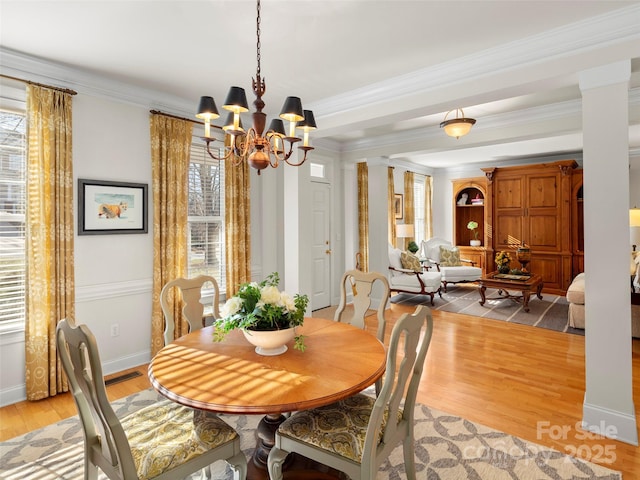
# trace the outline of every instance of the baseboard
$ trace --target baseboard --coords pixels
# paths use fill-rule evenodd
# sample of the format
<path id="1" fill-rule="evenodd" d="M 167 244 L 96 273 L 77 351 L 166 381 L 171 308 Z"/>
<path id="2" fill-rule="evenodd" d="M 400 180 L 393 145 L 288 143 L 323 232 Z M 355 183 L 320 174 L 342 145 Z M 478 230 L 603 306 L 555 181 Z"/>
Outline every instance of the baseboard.
<path id="1" fill-rule="evenodd" d="M 120 358 L 107 362 L 102 365 L 104 375 L 110 375 L 125 370 L 149 363 L 151 358 L 151 353 L 149 349 L 135 354 Z M 26 400 L 26 384 L 20 384 L 9 388 L 0 390 L 0 407 L 2 407 L 16 403 L 21 402 Z"/>
<path id="2" fill-rule="evenodd" d="M 22 384 L 20 385 L 16 385 L 6 389 L 0 390 L 0 407 L 3 407 L 26 400 L 26 384 Z"/>
<path id="3" fill-rule="evenodd" d="M 585 403 L 583 405 L 583 413 L 582 428 L 586 430 L 606 437 L 633 445 L 638 446 L 638 436 L 636 419 L 635 415 L 611 410 L 594 405 Z M 635 412 L 635 406 L 631 410 Z"/>

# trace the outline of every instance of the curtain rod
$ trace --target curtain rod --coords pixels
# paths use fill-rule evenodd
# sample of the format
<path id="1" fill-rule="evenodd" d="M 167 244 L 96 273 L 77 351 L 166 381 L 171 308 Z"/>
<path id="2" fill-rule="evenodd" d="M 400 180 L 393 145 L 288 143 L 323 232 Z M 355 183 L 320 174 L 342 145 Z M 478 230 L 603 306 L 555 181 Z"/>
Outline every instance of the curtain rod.
<path id="1" fill-rule="evenodd" d="M 197 120 L 195 120 L 171 114 L 157 110 L 150 110 L 150 114 L 154 114 L 166 116 L 172 118 L 178 119 L 191 122 L 200 125 L 204 125 L 204 123 Z M 211 127 L 216 128 L 220 130 L 223 128 L 216 125 L 211 124 Z"/>
<path id="2" fill-rule="evenodd" d="M 7 79 L 14 80 L 29 84 L 47 88 L 63 92 L 72 95 L 77 95 L 77 92 L 73 90 L 65 88 L 54 86 L 44 84 L 24 79 L 3 74 L 0 74 L 0 76 Z"/>

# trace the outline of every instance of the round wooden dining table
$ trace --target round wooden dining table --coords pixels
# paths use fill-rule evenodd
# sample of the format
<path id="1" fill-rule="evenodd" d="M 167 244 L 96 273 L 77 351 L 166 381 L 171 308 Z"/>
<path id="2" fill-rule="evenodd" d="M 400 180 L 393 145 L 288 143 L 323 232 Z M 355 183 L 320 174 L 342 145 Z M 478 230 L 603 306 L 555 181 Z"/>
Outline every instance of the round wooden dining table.
<path id="1" fill-rule="evenodd" d="M 304 336 L 305 352 L 293 349 L 293 341 L 285 353 L 274 356 L 260 356 L 239 330 L 230 332 L 221 343 L 213 341 L 213 327 L 206 327 L 183 336 L 161 349 L 151 362 L 148 371 L 151 384 L 160 394 L 177 403 L 197 409 L 220 413 L 264 415 L 257 428 L 257 444 L 250 467 L 248 478 L 266 478 L 266 464 L 269 451 L 274 446 L 275 432 L 285 418 L 283 413 L 324 406 L 357 393 L 372 385 L 384 374 L 386 363 L 386 352 L 383 344 L 373 335 L 362 329 L 332 320 L 306 317 L 303 326 L 296 327 L 296 334 Z M 326 478 L 318 476 L 305 478 Z"/>

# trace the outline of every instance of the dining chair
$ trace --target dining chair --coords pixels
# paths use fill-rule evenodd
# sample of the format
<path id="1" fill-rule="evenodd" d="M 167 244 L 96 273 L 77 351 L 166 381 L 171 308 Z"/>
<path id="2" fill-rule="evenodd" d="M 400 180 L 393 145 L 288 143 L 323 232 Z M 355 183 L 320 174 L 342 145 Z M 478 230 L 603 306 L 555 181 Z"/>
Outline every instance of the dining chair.
<path id="1" fill-rule="evenodd" d="M 363 329 L 366 327 L 365 317 L 372 303 L 372 298 L 371 296 L 376 284 L 379 284 L 382 290 L 376 315 L 377 327 L 376 337 L 383 343 L 386 325 L 385 311 L 390 295 L 390 287 L 387 278 L 382 274 L 375 272 L 364 272 L 357 270 L 349 270 L 344 273 L 341 280 L 340 287 L 341 295 L 339 305 L 335 313 L 334 320 L 340 322 L 348 323 Z M 350 292 L 352 296 L 353 313 L 349 319 L 346 312 L 347 298 Z M 375 383 L 376 394 L 378 394 L 382 384 L 382 379 Z"/>
<path id="2" fill-rule="evenodd" d="M 212 309 L 212 316 L 215 320 L 220 318 L 219 309 L 219 289 L 216 279 L 210 276 L 202 275 L 191 279 L 183 278 L 177 278 L 168 282 L 161 291 L 160 297 L 160 301 L 165 321 L 164 336 L 164 341 L 165 345 L 171 343 L 175 338 L 175 322 L 181 320 L 173 315 L 175 311 L 174 306 L 179 297 L 172 295 L 174 287 L 180 291 L 183 304 L 182 314 L 189 326 L 189 332 L 202 328 L 204 325 L 204 305 L 201 301 L 204 286 L 210 284 L 213 296 Z"/>
<path id="3" fill-rule="evenodd" d="M 406 476 L 408 480 L 416 480 L 414 450 L 414 411 L 417 392 L 433 330 L 433 320 L 428 307 L 419 306 L 414 313 L 402 315 L 393 328 L 387 354 L 386 376 L 381 392 L 376 398 L 360 393 L 327 406 L 295 413 L 278 427 L 275 438 L 275 444 L 268 456 L 268 472 L 271 480 L 283 480 L 283 465 L 289 453 L 295 452 L 342 472 L 353 480 L 370 480 L 374 478 L 381 464 L 398 444 L 402 442 Z"/>
<path id="4" fill-rule="evenodd" d="M 168 400 L 159 401 L 119 419 L 108 400 L 96 339 L 86 325 L 76 325 L 64 318 L 59 322 L 56 332 L 58 352 L 68 379 L 82 425 L 84 437 L 84 480 L 98 480 L 98 468 L 112 480 L 174 480 L 206 468 L 218 460 L 225 460 L 232 469 L 234 480 L 246 479 L 247 465 L 246 458 L 240 449 L 240 438 L 236 431 L 218 417 L 207 412 L 190 409 Z"/>
<path id="5" fill-rule="evenodd" d="M 363 329 L 365 328 L 365 317 L 372 304 L 372 298 L 371 296 L 376 284 L 379 284 L 381 289 L 380 301 L 377 310 L 376 318 L 377 320 L 377 331 L 376 336 L 383 343 L 386 323 L 385 316 L 385 311 L 390 295 L 390 288 L 386 276 L 376 272 L 364 272 L 357 270 L 348 270 L 343 274 L 340 285 L 340 301 L 334 316 L 334 320 L 340 322 L 348 323 Z M 346 309 L 349 294 L 351 294 L 353 310 L 352 314 L 349 318 Z"/>

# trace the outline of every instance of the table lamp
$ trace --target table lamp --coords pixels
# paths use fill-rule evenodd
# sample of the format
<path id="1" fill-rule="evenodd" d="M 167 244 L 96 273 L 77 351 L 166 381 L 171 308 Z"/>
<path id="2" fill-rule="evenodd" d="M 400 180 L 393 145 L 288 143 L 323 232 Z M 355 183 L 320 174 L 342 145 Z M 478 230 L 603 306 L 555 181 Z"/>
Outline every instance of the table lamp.
<path id="1" fill-rule="evenodd" d="M 632 251 L 635 252 L 637 247 L 640 246 L 640 208 L 633 208 L 629 210 L 630 226 L 630 243 L 632 246 Z"/>
<path id="2" fill-rule="evenodd" d="M 410 238 L 414 237 L 414 225 L 412 224 L 398 224 L 396 227 L 396 234 L 397 238 Z M 403 247 L 404 249 L 404 245 L 403 243 Z"/>

